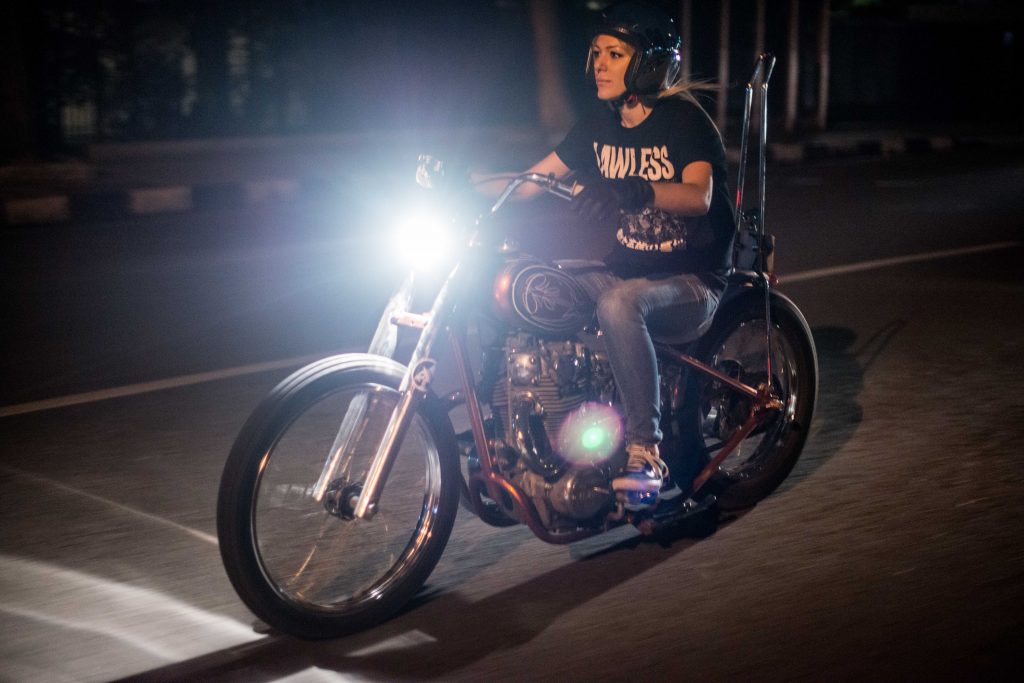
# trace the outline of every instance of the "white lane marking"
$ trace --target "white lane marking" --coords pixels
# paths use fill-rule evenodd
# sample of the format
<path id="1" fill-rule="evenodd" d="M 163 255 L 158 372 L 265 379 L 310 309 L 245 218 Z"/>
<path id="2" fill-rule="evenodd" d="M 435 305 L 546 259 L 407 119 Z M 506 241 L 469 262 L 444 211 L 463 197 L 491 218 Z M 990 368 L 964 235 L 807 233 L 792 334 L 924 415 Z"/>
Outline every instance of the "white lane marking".
<path id="1" fill-rule="evenodd" d="M 366 657 L 392 651 L 408 649 L 436 642 L 436 638 L 419 630 L 412 630 L 348 653 L 348 657 Z"/>
<path id="2" fill-rule="evenodd" d="M 110 649 L 118 655 L 105 661 L 102 678 L 108 680 L 166 663 L 198 656 L 263 638 L 234 619 L 201 609 L 155 589 L 145 588 L 31 559 L 0 553 L 0 613 L 38 622 L 52 628 L 40 629 L 29 626 L 18 634 L 27 642 L 8 653 L 15 664 L 31 665 L 35 647 L 55 656 L 51 659 L 54 671 L 69 670 L 90 663 L 90 654 L 84 654 L 81 645 L 93 641 L 79 636 L 75 632 L 93 634 L 111 639 L 117 644 Z"/>
<path id="3" fill-rule="evenodd" d="M 63 491 L 93 500 L 128 513 L 134 516 L 140 517 L 156 523 L 174 528 L 198 539 L 216 546 L 219 542 L 215 536 L 123 504 L 67 485 L 51 479 L 6 466 L 0 466 L 0 471 L 45 485 L 57 488 Z"/>
<path id="4" fill-rule="evenodd" d="M 76 618 L 52 616 L 40 609 L 30 608 L 12 607 L 0 602 L 0 612 L 22 618 L 35 621 L 65 631 L 76 631 L 100 634 L 117 641 L 123 645 L 128 645 L 143 653 L 153 656 L 165 662 L 173 661 L 173 655 L 162 648 L 158 642 L 151 643 L 145 639 L 137 637 L 130 631 L 108 627 L 103 624 L 86 623 Z M 68 633 L 63 633 L 62 638 L 68 638 Z M 47 590 L 52 591 L 53 587 L 48 585 Z"/>
<path id="5" fill-rule="evenodd" d="M 808 270 L 778 277 L 780 283 L 789 283 L 824 278 L 911 263 L 933 260 L 1010 248 L 1020 247 L 1022 242 L 1014 241 L 1008 241 L 968 247 L 935 251 L 903 256 L 880 259 L 824 268 Z"/>
<path id="6" fill-rule="evenodd" d="M 21 414 L 36 412 L 159 391 L 235 377 L 300 366 L 332 354 L 328 353 L 292 358 L 187 375 L 160 380 L 58 397 L 8 406 L 0 408 L 0 418 Z"/>
<path id="7" fill-rule="evenodd" d="M 320 359 L 331 354 L 320 354 L 188 375 L 145 383 L 83 393 L 13 405 L 0 408 L 0 418 L 16 415 L 35 412 L 158 391 L 301 365 Z M 1021 247 L 1021 241 L 1007 241 L 956 249 L 952 249 L 881 259 L 797 272 L 779 277 L 779 283 L 790 283 L 823 278 L 917 262 L 1003 249 Z"/>

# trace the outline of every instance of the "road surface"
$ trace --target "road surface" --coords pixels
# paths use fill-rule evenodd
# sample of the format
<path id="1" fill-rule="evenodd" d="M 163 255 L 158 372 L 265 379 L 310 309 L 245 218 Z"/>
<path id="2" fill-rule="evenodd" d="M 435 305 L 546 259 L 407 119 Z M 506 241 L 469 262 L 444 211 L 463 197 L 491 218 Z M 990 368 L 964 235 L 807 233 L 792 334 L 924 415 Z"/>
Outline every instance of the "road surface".
<path id="1" fill-rule="evenodd" d="M 596 680 L 701 678 L 715 680 L 990 680 L 1011 675 L 1024 648 L 1024 482 L 1018 450 L 1024 431 L 1024 284 L 1020 238 L 1024 160 L 952 153 L 881 161 L 837 161 L 778 170 L 769 185 L 769 224 L 778 237 L 782 289 L 799 303 L 814 331 L 821 369 L 819 403 L 808 445 L 793 474 L 776 493 L 708 538 L 683 538 L 667 546 L 642 541 L 628 528 L 566 547 L 545 545 L 523 528 L 493 529 L 461 512 L 445 555 L 419 598 L 396 618 L 363 634 L 314 644 L 253 632 L 251 616 L 230 589 L 216 550 L 214 507 L 220 471 L 235 434 L 255 404 L 305 356 L 362 344 L 373 308 L 346 302 L 355 281 L 357 299 L 373 304 L 392 277 L 374 247 L 299 208 L 260 215 L 196 215 L 162 218 L 135 225 L 86 225 L 4 233 L 5 384 L 0 419 L 0 677 L 4 681 L 189 680 Z M 526 207 L 523 245 L 545 245 L 559 221 Z M 581 235 L 554 241 L 554 253 L 582 243 L 599 248 Z"/>

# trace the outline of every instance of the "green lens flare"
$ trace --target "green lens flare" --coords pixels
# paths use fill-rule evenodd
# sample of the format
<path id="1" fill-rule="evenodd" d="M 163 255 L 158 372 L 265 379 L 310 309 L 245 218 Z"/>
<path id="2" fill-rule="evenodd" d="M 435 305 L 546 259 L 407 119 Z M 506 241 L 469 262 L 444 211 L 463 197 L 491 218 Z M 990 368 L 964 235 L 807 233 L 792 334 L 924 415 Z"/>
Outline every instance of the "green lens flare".
<path id="1" fill-rule="evenodd" d="M 581 436 L 581 445 L 588 450 L 593 450 L 599 448 L 608 441 L 609 435 L 603 427 L 596 425 L 587 428 Z"/>
<path id="2" fill-rule="evenodd" d="M 563 422 L 557 436 L 558 452 L 572 463 L 583 465 L 595 465 L 607 460 L 621 446 L 622 436 L 622 417 L 611 405 L 588 401 L 571 413 Z"/>

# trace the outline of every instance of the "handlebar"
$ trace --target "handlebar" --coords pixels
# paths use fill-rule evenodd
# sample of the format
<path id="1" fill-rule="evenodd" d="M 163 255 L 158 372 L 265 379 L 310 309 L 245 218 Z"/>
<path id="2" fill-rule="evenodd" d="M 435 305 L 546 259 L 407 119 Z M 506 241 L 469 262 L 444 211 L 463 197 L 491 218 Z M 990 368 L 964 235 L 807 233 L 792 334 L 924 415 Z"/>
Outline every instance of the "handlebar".
<path id="1" fill-rule="evenodd" d="M 544 190 L 562 199 L 570 201 L 584 188 L 574 181 L 570 184 L 561 182 L 553 175 L 545 175 L 529 172 L 513 176 L 492 207 L 490 213 L 496 213 L 512 194 L 521 186 L 526 183 L 532 183 Z M 429 190 L 446 181 L 447 176 L 451 175 L 451 170 L 443 161 L 427 155 L 419 155 L 416 174 L 416 183 Z"/>
<path id="2" fill-rule="evenodd" d="M 546 191 L 562 199 L 571 201 L 583 187 L 574 181 L 570 184 L 563 183 L 553 175 L 544 175 L 537 173 L 525 173 L 513 177 L 490 210 L 492 214 L 498 211 L 508 198 L 522 185 L 528 182 L 534 183 Z"/>

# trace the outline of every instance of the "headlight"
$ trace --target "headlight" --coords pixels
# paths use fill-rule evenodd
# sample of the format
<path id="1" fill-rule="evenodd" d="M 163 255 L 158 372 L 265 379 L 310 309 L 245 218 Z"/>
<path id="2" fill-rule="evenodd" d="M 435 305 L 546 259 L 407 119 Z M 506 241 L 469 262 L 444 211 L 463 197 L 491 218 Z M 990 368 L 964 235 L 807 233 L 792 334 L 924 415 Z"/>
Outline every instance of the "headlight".
<path id="1" fill-rule="evenodd" d="M 395 242 L 394 248 L 405 265 L 420 270 L 429 269 L 444 263 L 453 252 L 456 243 L 454 236 L 455 229 L 450 220 L 439 214 L 436 210 L 429 207 L 420 207 L 407 211 L 397 223 L 397 229 L 393 238 Z"/>

